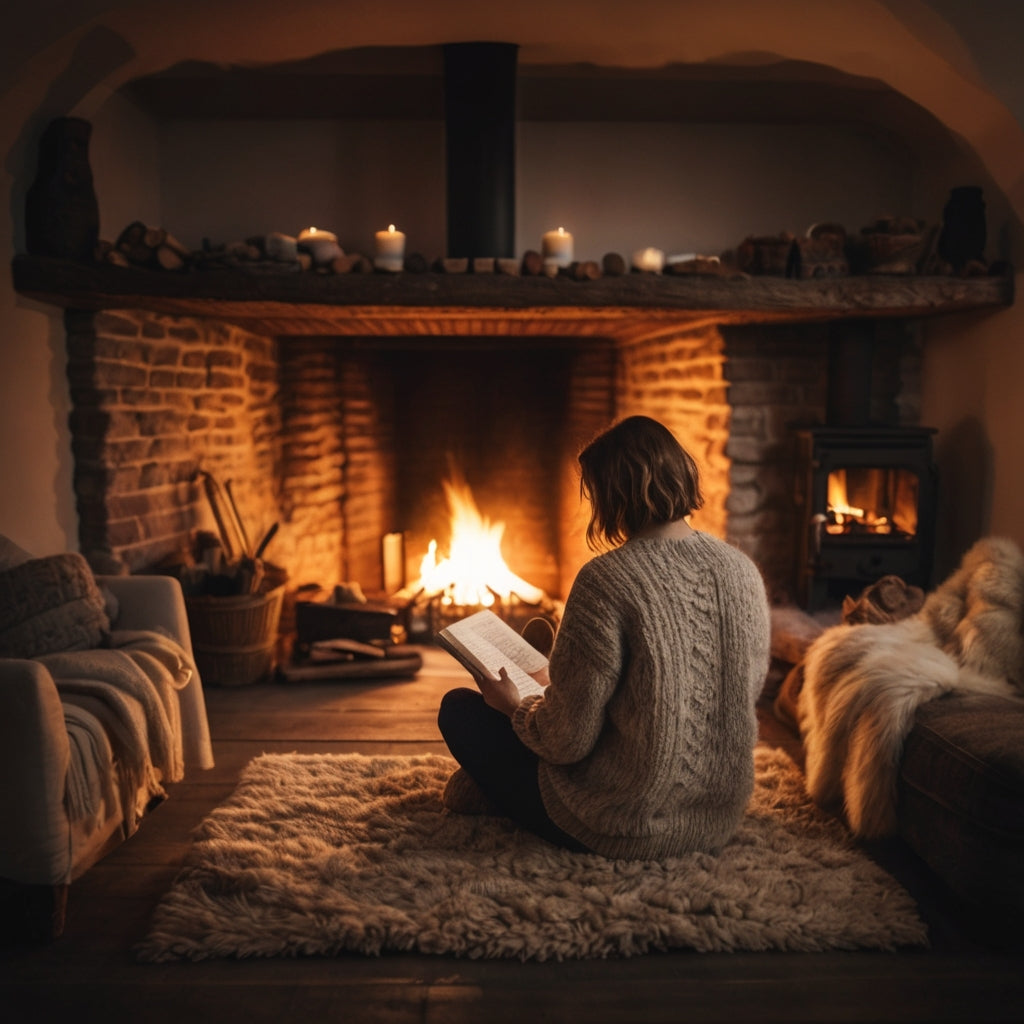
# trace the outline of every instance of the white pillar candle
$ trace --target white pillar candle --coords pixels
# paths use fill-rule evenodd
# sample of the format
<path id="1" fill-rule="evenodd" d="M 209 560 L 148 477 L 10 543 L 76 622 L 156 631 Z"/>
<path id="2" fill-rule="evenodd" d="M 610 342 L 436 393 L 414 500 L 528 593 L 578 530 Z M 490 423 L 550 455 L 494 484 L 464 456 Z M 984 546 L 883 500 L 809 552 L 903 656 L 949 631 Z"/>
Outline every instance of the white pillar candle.
<path id="1" fill-rule="evenodd" d="M 304 243 L 316 239 L 320 239 L 337 242 L 337 236 L 332 232 L 314 227 L 309 227 L 302 230 L 297 237 L 298 243 Z"/>
<path id="2" fill-rule="evenodd" d="M 400 532 L 392 532 L 384 535 L 382 539 L 382 552 L 384 588 L 387 594 L 392 594 L 398 591 L 405 585 L 404 544 L 404 534 Z"/>
<path id="3" fill-rule="evenodd" d="M 396 230 L 392 223 L 386 231 L 376 231 L 376 254 L 374 263 L 377 269 L 394 272 L 403 270 L 405 241 L 406 235 L 402 232 Z"/>
<path id="4" fill-rule="evenodd" d="M 310 254 L 315 265 L 324 265 L 344 254 L 337 241 L 337 236 L 332 232 L 313 227 L 309 227 L 300 232 L 297 241 L 298 248 Z"/>
<path id="5" fill-rule="evenodd" d="M 635 270 L 647 272 L 660 273 L 664 267 L 665 255 L 662 250 L 651 247 L 634 251 L 632 255 L 632 265 Z"/>
<path id="6" fill-rule="evenodd" d="M 573 235 L 560 226 L 555 230 L 546 232 L 542 238 L 542 257 L 546 267 L 568 267 L 573 261 Z"/>

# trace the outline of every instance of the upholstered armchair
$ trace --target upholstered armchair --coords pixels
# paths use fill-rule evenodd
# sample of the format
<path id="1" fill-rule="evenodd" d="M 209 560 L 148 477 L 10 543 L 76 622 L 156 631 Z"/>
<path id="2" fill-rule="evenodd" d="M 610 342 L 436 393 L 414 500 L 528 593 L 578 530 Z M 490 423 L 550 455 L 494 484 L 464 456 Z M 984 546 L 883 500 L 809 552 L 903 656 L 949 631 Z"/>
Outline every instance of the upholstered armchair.
<path id="1" fill-rule="evenodd" d="M 186 771 L 212 767 L 213 759 L 201 681 L 194 665 L 184 601 L 178 580 L 162 576 L 93 577 L 81 555 L 62 555 L 33 560 L 0 537 L 0 778 L 0 878 L 5 884 L 7 909 L 29 917 L 25 925 L 38 935 L 60 935 L 69 885 L 138 828 L 145 815 L 167 795 L 165 784 L 179 781 Z"/>

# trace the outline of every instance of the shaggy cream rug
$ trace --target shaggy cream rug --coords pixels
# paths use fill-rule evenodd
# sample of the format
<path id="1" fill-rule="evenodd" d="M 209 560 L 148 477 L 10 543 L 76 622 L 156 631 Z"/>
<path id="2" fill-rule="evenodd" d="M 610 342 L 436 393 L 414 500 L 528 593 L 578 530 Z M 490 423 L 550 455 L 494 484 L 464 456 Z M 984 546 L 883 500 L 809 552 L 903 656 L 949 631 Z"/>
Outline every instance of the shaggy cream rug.
<path id="1" fill-rule="evenodd" d="M 557 959 L 637 955 L 653 950 L 690 949 L 695 951 L 877 949 L 926 944 L 926 931 L 907 892 L 851 843 L 844 828 L 808 801 L 799 769 L 779 750 L 757 748 L 757 787 L 746 817 L 734 838 L 718 856 L 699 854 L 662 861 L 615 861 L 563 851 L 518 831 L 501 818 L 460 816 L 443 810 L 439 796 L 455 762 L 442 756 L 264 755 L 249 763 L 234 794 L 201 824 L 186 865 L 156 910 L 150 932 L 137 951 L 142 961 L 414 951 L 477 958 Z"/>

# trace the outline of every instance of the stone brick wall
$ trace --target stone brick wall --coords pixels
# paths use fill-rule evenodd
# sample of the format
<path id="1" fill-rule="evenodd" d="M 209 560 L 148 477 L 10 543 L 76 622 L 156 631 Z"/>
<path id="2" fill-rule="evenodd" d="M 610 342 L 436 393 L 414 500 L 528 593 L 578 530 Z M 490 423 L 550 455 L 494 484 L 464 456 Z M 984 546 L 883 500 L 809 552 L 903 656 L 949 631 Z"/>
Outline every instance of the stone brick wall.
<path id="1" fill-rule="evenodd" d="M 721 537 L 726 537 L 726 503 L 730 489 L 729 462 L 726 451 L 730 428 L 730 410 L 727 400 L 727 385 L 723 372 L 725 358 L 723 338 L 716 327 L 704 326 L 697 329 L 661 334 L 624 346 L 620 352 L 617 391 L 618 416 L 642 414 L 654 417 L 664 423 L 695 458 L 701 468 L 705 505 L 693 517 L 693 526 Z"/>
<path id="2" fill-rule="evenodd" d="M 397 352 L 379 344 L 332 338 L 266 339 L 224 324 L 131 311 L 67 315 L 68 367 L 73 403 L 71 418 L 81 550 L 103 569 L 117 559 L 131 572 L 182 556 L 196 530 L 216 527 L 198 475 L 204 470 L 231 486 L 253 541 L 276 522 L 281 526 L 266 556 L 287 569 L 293 584 L 357 581 L 370 591 L 381 587 L 381 536 L 407 526 L 429 499 L 398 482 L 411 464 L 443 465 L 443 438 L 431 439 L 432 419 L 458 423 L 448 407 L 431 417 L 431 396 L 416 397 L 416 417 L 396 408 L 396 394 L 415 395 L 417 380 L 396 391 Z M 493 471 L 483 488 L 490 503 L 509 510 L 510 530 L 519 540 L 526 578 L 562 597 L 586 557 L 576 461 L 580 446 L 615 417 L 643 413 L 660 418 L 692 450 L 703 468 L 706 502 L 694 524 L 739 545 L 762 567 L 774 601 L 792 599 L 796 524 L 794 520 L 795 425 L 825 422 L 829 331 L 824 325 L 679 328 L 616 344 L 608 339 L 579 338 L 560 353 L 525 338 L 511 365 L 529 381 L 557 366 L 558 398 L 544 391 L 542 436 L 509 428 L 491 460 Z M 882 329 L 873 366 L 871 415 L 882 423 L 915 424 L 920 394 L 920 357 L 914 337 L 903 324 Z M 498 385 L 475 416 L 508 418 L 511 401 Z M 539 448 L 550 442 L 544 464 L 561 467 L 549 482 L 529 490 Z M 440 344 L 430 354 L 446 374 L 460 363 L 458 351 Z M 443 401 L 456 405 L 474 379 L 465 377 Z M 529 394 L 516 394 L 515 417 L 530 418 Z M 513 452 L 517 437 L 535 438 L 519 444 L 534 451 Z M 420 553 L 406 550 L 411 572 Z M 551 420 L 553 400 L 565 405 Z"/>
<path id="3" fill-rule="evenodd" d="M 275 540 L 274 555 L 280 558 L 296 584 L 318 581 L 323 566 L 332 566 L 332 579 L 321 580 L 328 584 L 339 578 L 345 542 L 343 511 L 345 461 L 343 403 L 339 400 L 340 378 L 333 349 L 325 339 L 296 338 L 288 342 L 287 358 L 282 359 L 280 370 L 281 439 L 280 504 L 281 540 Z"/>
<path id="4" fill-rule="evenodd" d="M 146 568 L 164 559 L 178 557 L 194 531 L 215 526 L 199 477 L 200 470 L 213 474 L 222 484 L 230 480 L 248 530 L 255 537 L 276 520 L 281 437 L 275 342 L 221 324 L 129 311 L 93 314 L 71 313 L 66 318 L 75 489 L 80 521 L 80 549 L 100 565 L 119 560 L 130 572 Z"/>

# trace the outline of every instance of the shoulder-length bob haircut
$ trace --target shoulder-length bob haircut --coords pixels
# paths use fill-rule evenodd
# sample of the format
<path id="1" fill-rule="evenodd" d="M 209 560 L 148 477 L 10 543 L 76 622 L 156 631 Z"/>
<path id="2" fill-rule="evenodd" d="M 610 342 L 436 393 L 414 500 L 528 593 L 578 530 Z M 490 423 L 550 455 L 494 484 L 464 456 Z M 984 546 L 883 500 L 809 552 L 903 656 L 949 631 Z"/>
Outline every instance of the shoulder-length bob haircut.
<path id="1" fill-rule="evenodd" d="M 647 416 L 632 416 L 622 420 L 598 436 L 583 449 L 578 457 L 581 468 L 581 495 L 591 503 L 591 516 L 586 532 L 587 544 L 592 550 L 617 546 L 651 525 L 678 521 L 703 506 L 699 469 L 695 461 L 663 424 Z"/>

